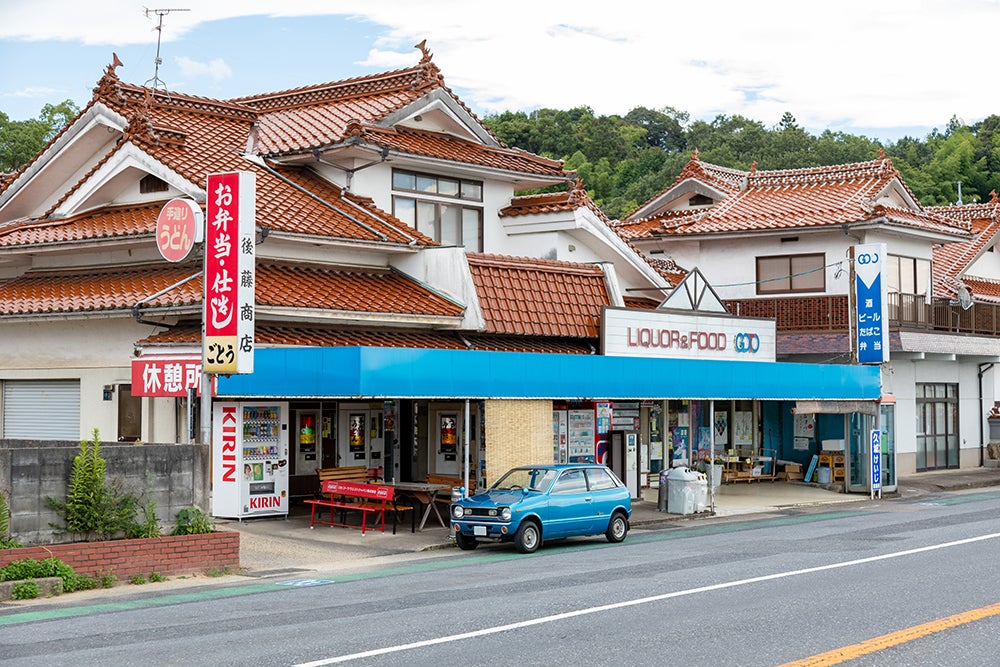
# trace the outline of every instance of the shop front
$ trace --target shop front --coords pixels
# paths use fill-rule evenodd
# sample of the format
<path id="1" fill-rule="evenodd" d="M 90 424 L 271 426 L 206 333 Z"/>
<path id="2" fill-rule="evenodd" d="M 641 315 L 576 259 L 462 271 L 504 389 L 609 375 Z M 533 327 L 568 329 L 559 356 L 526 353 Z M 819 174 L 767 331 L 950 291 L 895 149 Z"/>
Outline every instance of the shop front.
<path id="1" fill-rule="evenodd" d="M 880 396 L 879 367 L 701 359 L 363 347 L 324 348 L 267 348 L 257 350 L 254 374 L 218 377 L 218 401 L 288 401 L 294 432 L 292 479 L 301 478 L 301 487 L 290 483 L 291 495 L 303 493 L 316 467 L 364 464 L 387 479 L 417 480 L 429 473 L 448 474 L 487 483 L 512 465 L 549 460 L 598 460 L 626 472 L 634 469 L 637 487 L 648 486 L 660 469 L 722 456 L 731 472 L 772 473 L 778 460 L 793 450 L 796 404 L 877 406 Z M 621 446 L 611 441 L 615 433 L 625 434 Z"/>

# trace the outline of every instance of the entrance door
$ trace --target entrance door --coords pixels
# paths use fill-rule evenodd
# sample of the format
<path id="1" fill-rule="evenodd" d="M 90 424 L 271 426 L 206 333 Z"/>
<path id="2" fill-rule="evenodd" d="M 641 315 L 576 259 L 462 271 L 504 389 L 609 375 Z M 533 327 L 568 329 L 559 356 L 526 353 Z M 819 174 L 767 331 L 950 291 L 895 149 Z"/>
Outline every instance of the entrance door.
<path id="1" fill-rule="evenodd" d="M 959 444 L 958 385 L 953 383 L 918 383 L 916 402 L 917 413 L 916 468 L 917 472 L 930 470 L 959 467 Z"/>
<path id="2" fill-rule="evenodd" d="M 871 430 L 875 424 L 874 417 L 852 412 L 848 417 L 848 437 L 847 475 L 848 492 L 870 493 L 871 455 Z M 883 492 L 896 491 L 895 431 L 894 416 L 894 404 L 881 405 L 880 425 L 881 437 L 881 450 L 882 488 Z"/>

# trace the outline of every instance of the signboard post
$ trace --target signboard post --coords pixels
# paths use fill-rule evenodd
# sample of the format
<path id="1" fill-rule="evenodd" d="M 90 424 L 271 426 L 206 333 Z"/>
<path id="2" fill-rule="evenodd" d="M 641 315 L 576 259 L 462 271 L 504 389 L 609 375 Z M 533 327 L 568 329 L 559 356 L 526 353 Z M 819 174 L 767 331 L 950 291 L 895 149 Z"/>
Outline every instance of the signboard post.
<path id="1" fill-rule="evenodd" d="M 880 364 L 889 360 L 889 335 L 887 313 L 887 282 L 883 274 L 887 265 L 886 244 L 869 244 L 853 246 L 853 259 L 855 303 L 855 336 L 854 346 L 857 363 L 871 363 Z"/>
<path id="2" fill-rule="evenodd" d="M 879 428 L 871 429 L 870 435 L 871 451 L 871 498 L 874 499 L 877 491 L 879 499 L 881 497 L 881 481 L 882 477 L 881 466 L 881 431 Z"/>

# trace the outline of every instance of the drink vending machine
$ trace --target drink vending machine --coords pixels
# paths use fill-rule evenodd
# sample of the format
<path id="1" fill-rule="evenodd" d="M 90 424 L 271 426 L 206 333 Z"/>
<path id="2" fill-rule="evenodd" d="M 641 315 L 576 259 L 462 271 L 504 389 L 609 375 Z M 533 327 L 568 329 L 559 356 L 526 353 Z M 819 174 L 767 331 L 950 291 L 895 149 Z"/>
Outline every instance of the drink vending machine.
<path id="1" fill-rule="evenodd" d="M 258 403 L 238 402 L 215 402 L 213 408 L 212 445 L 213 459 L 212 516 L 224 518 L 239 518 L 288 514 L 289 501 L 288 494 L 289 462 L 288 429 L 288 404 L 283 402 Z"/>

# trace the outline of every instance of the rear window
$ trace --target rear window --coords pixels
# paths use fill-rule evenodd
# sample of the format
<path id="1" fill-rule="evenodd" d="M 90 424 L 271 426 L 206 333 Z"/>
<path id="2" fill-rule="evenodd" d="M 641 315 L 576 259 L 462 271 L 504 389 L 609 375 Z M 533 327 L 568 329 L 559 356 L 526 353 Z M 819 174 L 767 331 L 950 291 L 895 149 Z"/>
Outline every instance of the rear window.
<path id="1" fill-rule="evenodd" d="M 590 490 L 594 491 L 614 488 L 618 486 L 617 482 L 606 469 L 600 468 L 595 468 L 586 470 Z"/>

